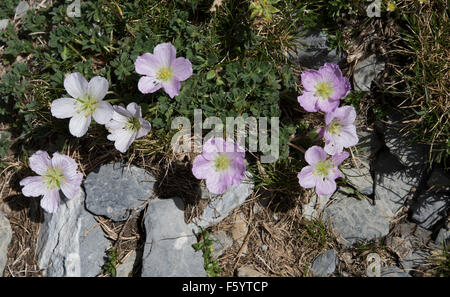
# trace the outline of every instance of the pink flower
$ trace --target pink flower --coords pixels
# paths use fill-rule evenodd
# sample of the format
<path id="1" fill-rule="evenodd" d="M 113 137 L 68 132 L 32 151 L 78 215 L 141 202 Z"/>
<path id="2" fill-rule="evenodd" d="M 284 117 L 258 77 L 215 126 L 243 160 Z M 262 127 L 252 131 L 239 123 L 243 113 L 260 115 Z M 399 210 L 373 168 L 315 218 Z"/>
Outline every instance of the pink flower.
<path id="1" fill-rule="evenodd" d="M 133 102 L 125 108 L 121 106 L 113 106 L 114 111 L 112 119 L 105 126 L 111 134 L 107 136 L 108 140 L 114 141 L 115 148 L 124 154 L 135 139 L 145 136 L 150 131 L 151 127 L 150 123 L 142 118 L 142 114 L 140 106 Z"/>
<path id="2" fill-rule="evenodd" d="M 145 76 L 140 79 L 138 83 L 138 89 L 145 94 L 154 92 L 163 87 L 166 93 L 172 98 L 177 95 L 178 95 L 181 88 L 180 82 L 189 78 L 193 74 L 191 62 L 187 59 L 180 57 L 176 59 L 176 48 L 170 43 L 164 43 L 157 45 L 154 49 L 154 54 L 146 53 L 138 57 L 135 63 L 136 72 Z"/>
<path id="3" fill-rule="evenodd" d="M 51 112 L 54 117 L 62 119 L 71 118 L 69 125 L 69 129 L 71 134 L 77 137 L 85 135 L 91 122 L 91 115 L 96 122 L 103 125 L 110 120 L 113 112 L 111 104 L 102 100 L 105 96 L 108 90 L 109 84 L 105 78 L 98 76 L 93 77 L 89 82 L 79 73 L 72 73 L 64 79 L 64 86 L 67 92 L 72 98 L 62 98 L 54 100 L 51 105 Z"/>
<path id="4" fill-rule="evenodd" d="M 346 97 L 350 90 L 350 83 L 348 79 L 343 76 L 339 66 L 335 64 L 326 63 L 318 70 L 308 70 L 301 73 L 301 78 L 304 90 L 302 95 L 298 97 L 298 101 L 305 110 L 309 112 L 316 112 L 320 110 L 327 113 L 336 109 L 339 105 L 340 99 Z"/>
<path id="5" fill-rule="evenodd" d="M 22 191 L 23 195 L 29 197 L 37 197 L 43 195 L 40 204 L 43 209 L 50 213 L 56 212 L 60 203 L 60 190 L 69 199 L 75 197 L 81 189 L 81 184 L 83 175 L 77 171 L 78 165 L 73 159 L 66 155 L 55 152 L 51 160 L 47 152 L 43 151 L 38 151 L 29 158 L 30 168 L 39 175 L 25 178 L 20 181 L 20 185 L 23 186 Z"/>
<path id="6" fill-rule="evenodd" d="M 325 145 L 324 149 L 328 154 L 333 155 L 342 152 L 343 148 L 347 148 L 353 146 L 357 144 L 359 140 L 356 132 L 356 128 L 353 124 L 356 118 L 356 113 L 355 109 L 351 106 L 346 106 L 338 108 L 333 112 L 325 114 L 325 118 L 326 128 L 324 134 L 325 141 Z"/>
<path id="7" fill-rule="evenodd" d="M 220 194 L 227 190 L 230 185 L 238 185 L 243 181 L 246 166 L 245 163 L 245 152 L 243 149 L 233 142 L 226 142 L 221 138 L 212 138 L 203 145 L 203 150 L 202 154 L 196 157 L 193 163 L 192 173 L 198 179 L 206 179 L 206 185 L 209 191 L 215 194 Z"/>
<path id="8" fill-rule="evenodd" d="M 335 154 L 330 158 L 326 152 L 319 146 L 313 146 L 307 150 L 305 154 L 305 159 L 309 165 L 303 168 L 302 169 L 298 176 L 300 186 L 307 188 L 311 188 L 315 187 L 316 193 L 323 196 L 332 194 L 336 189 L 335 179 L 343 176 L 337 167 L 349 156 L 348 152 L 344 152 Z"/>

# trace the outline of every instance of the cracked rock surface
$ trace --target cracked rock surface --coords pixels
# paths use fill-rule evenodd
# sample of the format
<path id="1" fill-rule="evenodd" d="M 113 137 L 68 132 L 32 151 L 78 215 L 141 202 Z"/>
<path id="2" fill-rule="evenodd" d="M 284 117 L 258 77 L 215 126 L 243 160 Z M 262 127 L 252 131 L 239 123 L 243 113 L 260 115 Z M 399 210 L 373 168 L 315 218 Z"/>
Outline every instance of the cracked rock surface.
<path id="1" fill-rule="evenodd" d="M 153 199 L 148 205 L 147 213 L 145 215 L 146 240 L 143 257 L 142 268 L 142 276 L 149 277 L 202 277 L 207 276 L 204 267 L 204 263 L 203 256 L 201 251 L 195 251 L 192 245 L 197 242 L 194 232 L 195 226 L 184 222 L 184 203 L 179 197 L 167 199 Z"/>

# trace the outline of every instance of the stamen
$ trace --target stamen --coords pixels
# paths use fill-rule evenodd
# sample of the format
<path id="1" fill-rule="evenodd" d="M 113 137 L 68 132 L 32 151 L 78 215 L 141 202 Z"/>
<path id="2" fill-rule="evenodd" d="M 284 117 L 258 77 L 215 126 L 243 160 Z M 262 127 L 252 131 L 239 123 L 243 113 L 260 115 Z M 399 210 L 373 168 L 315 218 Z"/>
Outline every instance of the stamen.
<path id="1" fill-rule="evenodd" d="M 224 170 L 228 169 L 231 164 L 231 159 L 225 154 L 220 154 L 215 158 L 214 162 L 214 166 L 217 172 L 218 171 L 224 171 Z"/>
<path id="2" fill-rule="evenodd" d="M 333 89 L 330 83 L 326 81 L 322 82 L 317 83 L 315 87 L 316 89 L 315 95 L 324 99 L 328 99 L 332 94 L 333 93 Z"/>
<path id="3" fill-rule="evenodd" d="M 173 70 L 167 67 L 163 67 L 159 69 L 157 73 L 157 78 L 160 80 L 165 82 L 171 80 L 173 76 Z"/>
<path id="4" fill-rule="evenodd" d="M 44 177 L 44 181 L 48 188 L 51 189 L 59 189 L 61 185 L 65 182 L 65 178 L 62 169 L 58 168 L 49 168 L 45 174 Z"/>

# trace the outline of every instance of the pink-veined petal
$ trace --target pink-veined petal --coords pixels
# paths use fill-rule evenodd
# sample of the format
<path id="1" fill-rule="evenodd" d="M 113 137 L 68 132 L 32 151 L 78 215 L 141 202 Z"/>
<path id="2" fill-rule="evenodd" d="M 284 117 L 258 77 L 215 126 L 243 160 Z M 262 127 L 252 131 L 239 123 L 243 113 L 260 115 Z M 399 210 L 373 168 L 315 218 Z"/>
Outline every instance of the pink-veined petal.
<path id="1" fill-rule="evenodd" d="M 98 99 L 96 100 L 101 100 L 105 97 L 109 87 L 109 83 L 108 80 L 103 77 L 97 76 L 95 76 L 89 81 L 88 86 L 88 94 L 93 98 Z"/>
<path id="2" fill-rule="evenodd" d="M 47 188 L 45 185 L 41 176 L 31 176 L 33 177 L 28 177 L 23 179 L 20 181 L 20 185 L 23 186 L 22 191 L 23 195 L 29 197 L 37 197 L 45 194 L 47 190 Z"/>
<path id="3" fill-rule="evenodd" d="M 314 165 L 318 162 L 322 160 L 325 160 L 328 156 L 326 152 L 321 147 L 317 146 L 311 146 L 305 153 L 305 158 L 306 162 L 310 165 Z"/>
<path id="4" fill-rule="evenodd" d="M 166 93 L 172 98 L 177 95 L 178 95 L 181 88 L 181 83 L 175 77 L 170 81 L 166 82 L 162 82 L 162 85 Z"/>
<path id="5" fill-rule="evenodd" d="M 81 189 L 80 184 L 81 186 L 82 178 L 82 174 L 78 173 L 75 177 L 69 180 L 68 180 L 61 185 L 61 190 L 66 198 L 68 199 L 72 199 L 73 198 L 78 194 Z"/>
<path id="6" fill-rule="evenodd" d="M 113 116 L 114 109 L 113 109 L 111 104 L 108 102 L 100 100 L 97 107 L 93 113 L 92 115 L 95 121 L 98 123 L 103 125 L 109 122 Z"/>
<path id="7" fill-rule="evenodd" d="M 317 178 L 319 179 L 316 180 L 316 185 L 315 189 L 317 194 L 323 196 L 330 195 L 334 193 L 336 189 L 336 184 L 334 180 Z"/>
<path id="8" fill-rule="evenodd" d="M 126 108 L 132 115 L 134 117 L 142 117 L 141 107 L 137 104 L 134 102 L 130 103 L 129 103 Z"/>
<path id="9" fill-rule="evenodd" d="M 32 170 L 36 173 L 40 175 L 44 175 L 51 166 L 51 160 L 47 152 L 40 150 L 36 152 L 29 158 L 29 165 Z"/>
<path id="10" fill-rule="evenodd" d="M 320 100 L 317 100 L 317 105 L 316 105 L 318 109 L 326 113 L 329 113 L 334 111 L 339 105 L 341 100 L 318 99 Z"/>
<path id="11" fill-rule="evenodd" d="M 206 185 L 209 191 L 214 194 L 221 194 L 227 190 L 230 185 L 230 183 L 228 183 L 228 176 L 224 175 L 221 174 L 217 172 L 212 172 L 214 173 L 210 173 L 209 177 L 206 180 Z"/>
<path id="12" fill-rule="evenodd" d="M 60 199 L 59 190 L 55 189 L 56 190 L 48 190 L 45 194 L 43 198 L 41 199 L 40 204 L 43 209 L 49 213 L 54 213 L 56 212 L 58 208 L 60 203 Z"/>
<path id="13" fill-rule="evenodd" d="M 176 58 L 176 48 L 170 43 L 161 43 L 163 44 L 158 44 L 154 49 L 153 53 L 156 58 L 159 62 L 160 65 L 164 67 L 169 67 Z"/>
<path id="14" fill-rule="evenodd" d="M 343 152 L 335 154 L 332 157 L 332 162 L 335 167 L 339 166 L 343 161 L 349 157 L 349 153 L 347 152 Z"/>
<path id="15" fill-rule="evenodd" d="M 116 149 L 123 153 L 125 153 L 128 149 L 134 140 L 136 136 L 136 132 L 124 129 L 123 129 L 116 131 L 115 144 L 114 144 Z"/>
<path id="16" fill-rule="evenodd" d="M 150 53 L 145 53 L 137 58 L 135 62 L 135 69 L 138 74 L 144 75 L 152 77 L 156 77 L 158 69 L 162 66 L 160 62 L 155 55 L 154 55 Z"/>
<path id="17" fill-rule="evenodd" d="M 87 131 L 91 122 L 91 116 L 87 116 L 87 117 L 81 114 L 75 114 L 71 119 L 69 123 L 69 128 L 70 132 L 73 136 L 80 137 L 81 137 L 86 134 Z"/>
<path id="18" fill-rule="evenodd" d="M 82 97 L 86 95 L 88 90 L 88 82 L 80 73 L 76 72 L 69 75 L 65 78 L 64 82 L 64 86 L 69 95 L 76 99 L 77 98 Z"/>
<path id="19" fill-rule="evenodd" d="M 62 98 L 54 100 L 51 104 L 51 114 L 55 117 L 61 119 L 69 118 L 73 116 L 75 113 L 75 99 L 71 98 Z"/>
<path id="20" fill-rule="evenodd" d="M 316 184 L 316 178 L 313 174 L 313 167 L 311 166 L 306 166 L 299 172 L 297 176 L 299 181 L 300 186 L 301 186 L 304 188 L 313 188 Z"/>
<path id="21" fill-rule="evenodd" d="M 305 91 L 304 91 L 302 95 L 297 97 L 297 99 L 299 103 L 306 111 L 311 112 L 317 112 L 318 110 L 316 105 L 319 98 L 315 96 L 313 92 Z"/>
<path id="22" fill-rule="evenodd" d="M 156 79 L 152 77 L 146 76 L 142 77 L 141 77 L 138 83 L 138 88 L 141 93 L 145 94 L 152 93 L 158 90 L 162 87 L 162 85 L 159 80 Z"/>
<path id="23" fill-rule="evenodd" d="M 180 81 L 183 81 L 187 79 L 193 74 L 191 62 L 188 59 L 180 57 L 175 59 L 172 63 L 171 68 L 173 69 L 175 77 Z"/>
<path id="24" fill-rule="evenodd" d="M 305 91 L 314 93 L 316 84 L 321 80 L 321 76 L 319 72 L 315 70 L 306 70 L 301 73 L 301 81 Z"/>
<path id="25" fill-rule="evenodd" d="M 214 169 L 213 168 L 213 162 L 206 159 L 201 155 L 198 155 L 194 160 L 192 168 L 192 172 L 194 176 L 198 179 L 206 179 L 211 174 Z"/>

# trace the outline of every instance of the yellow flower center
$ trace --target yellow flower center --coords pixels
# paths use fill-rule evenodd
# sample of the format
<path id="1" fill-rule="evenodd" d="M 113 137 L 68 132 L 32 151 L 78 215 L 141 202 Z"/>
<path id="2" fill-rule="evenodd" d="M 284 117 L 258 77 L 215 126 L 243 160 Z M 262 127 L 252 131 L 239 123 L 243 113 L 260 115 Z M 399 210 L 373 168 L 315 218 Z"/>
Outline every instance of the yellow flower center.
<path id="1" fill-rule="evenodd" d="M 327 160 L 324 160 L 317 162 L 315 166 L 313 171 L 313 175 L 324 178 L 328 176 L 332 167 L 332 163 Z"/>
<path id="2" fill-rule="evenodd" d="M 333 91 L 331 84 L 328 82 L 320 82 L 315 85 L 316 90 L 315 95 L 324 99 L 327 99 L 332 95 Z"/>
<path id="3" fill-rule="evenodd" d="M 159 69 L 157 73 L 157 78 L 162 81 L 165 82 L 171 80 L 173 76 L 173 70 L 167 67 L 163 67 Z"/>
<path id="4" fill-rule="evenodd" d="M 225 154 L 219 154 L 214 160 L 214 166 L 217 172 L 218 171 L 223 171 L 227 169 L 231 164 L 231 159 Z"/>
<path id="5" fill-rule="evenodd" d="M 77 105 L 77 112 L 80 113 L 84 114 L 86 117 L 92 115 L 97 108 L 98 106 L 98 100 L 89 96 L 85 96 L 87 97 L 82 97 L 77 99 L 78 104 Z"/>
<path id="6" fill-rule="evenodd" d="M 65 182 L 65 178 L 62 169 L 58 168 L 49 168 L 43 177 L 44 178 L 44 182 L 47 186 L 50 189 L 54 189 L 58 188 L 59 189 L 62 183 Z"/>
<path id="7" fill-rule="evenodd" d="M 337 120 L 333 120 L 328 129 L 328 132 L 331 134 L 339 134 L 340 132 L 340 122 Z"/>

